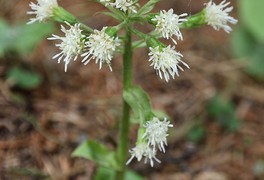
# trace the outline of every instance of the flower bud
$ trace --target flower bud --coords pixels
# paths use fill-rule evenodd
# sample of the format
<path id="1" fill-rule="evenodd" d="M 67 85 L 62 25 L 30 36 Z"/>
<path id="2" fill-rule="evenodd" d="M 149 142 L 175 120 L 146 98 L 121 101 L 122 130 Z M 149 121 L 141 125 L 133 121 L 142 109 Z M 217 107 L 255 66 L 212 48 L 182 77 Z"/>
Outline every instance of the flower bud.
<path id="1" fill-rule="evenodd" d="M 180 28 L 193 28 L 201 26 L 206 24 L 205 16 L 205 12 L 203 9 L 202 11 L 198 13 L 188 17 L 187 20 L 188 21 L 183 22 L 180 26 Z"/>
<path id="2" fill-rule="evenodd" d="M 77 19 L 70 13 L 61 7 L 57 6 L 59 7 L 54 7 L 53 10 L 53 14 L 52 19 L 54 20 L 62 23 L 67 22 L 72 25 L 78 23 Z"/>

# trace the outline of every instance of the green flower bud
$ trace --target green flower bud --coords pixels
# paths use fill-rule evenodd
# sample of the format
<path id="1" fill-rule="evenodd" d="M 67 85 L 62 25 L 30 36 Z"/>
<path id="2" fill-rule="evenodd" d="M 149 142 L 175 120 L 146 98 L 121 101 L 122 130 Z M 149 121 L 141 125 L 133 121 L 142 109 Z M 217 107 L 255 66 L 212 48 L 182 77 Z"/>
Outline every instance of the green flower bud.
<path id="1" fill-rule="evenodd" d="M 52 19 L 54 20 L 62 23 L 67 22 L 72 25 L 78 23 L 77 19 L 70 13 L 61 7 L 54 7 L 53 10 L 53 14 Z"/>
<path id="2" fill-rule="evenodd" d="M 187 20 L 188 21 L 183 22 L 180 26 L 180 28 L 193 28 L 201 26 L 207 24 L 205 17 L 205 10 L 202 10 L 202 11 L 198 13 L 188 17 Z"/>

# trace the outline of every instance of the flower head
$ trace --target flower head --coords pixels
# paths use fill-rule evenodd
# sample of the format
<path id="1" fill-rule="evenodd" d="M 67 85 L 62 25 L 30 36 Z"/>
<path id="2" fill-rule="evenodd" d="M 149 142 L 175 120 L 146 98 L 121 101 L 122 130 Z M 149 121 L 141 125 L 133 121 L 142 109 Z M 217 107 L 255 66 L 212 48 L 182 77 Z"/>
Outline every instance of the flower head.
<path id="1" fill-rule="evenodd" d="M 154 161 L 152 160 L 158 161 L 156 162 L 160 163 L 160 160 L 156 158 L 156 150 L 152 148 L 146 143 L 142 143 L 144 142 L 137 144 L 136 147 L 132 148 L 133 149 L 129 151 L 131 154 L 131 158 L 128 160 L 126 164 L 129 164 L 135 156 L 136 159 L 137 157 L 137 161 L 141 161 L 142 157 L 144 157 L 145 158 L 144 163 L 147 163 L 149 159 L 151 167 L 155 166 L 154 165 Z"/>
<path id="2" fill-rule="evenodd" d="M 84 47 L 84 37 L 86 37 L 82 34 L 82 30 L 80 28 L 80 24 L 76 24 L 73 26 L 67 23 L 66 24 L 71 28 L 67 29 L 61 25 L 61 30 L 64 34 L 65 32 L 65 37 L 61 37 L 56 35 L 51 35 L 53 36 L 47 39 L 52 40 L 61 40 L 62 42 L 55 45 L 62 51 L 54 56 L 53 55 L 53 59 L 58 58 L 58 64 L 64 57 L 65 67 L 65 72 L 67 71 L 67 67 L 70 62 L 71 58 L 72 59 L 76 60 L 78 56 L 82 51 Z"/>
<path id="3" fill-rule="evenodd" d="M 231 27 L 228 25 L 227 24 L 228 22 L 232 24 L 236 24 L 237 22 L 237 20 L 230 16 L 229 15 L 228 13 L 232 11 L 233 7 L 227 7 L 230 3 L 231 2 L 226 2 L 226 0 L 224 0 L 219 4 L 217 5 L 211 1 L 206 4 L 205 13 L 206 22 L 210 25 L 216 30 L 218 30 L 221 28 L 223 28 L 225 32 L 230 33 L 228 32 L 232 31 Z"/>
<path id="4" fill-rule="evenodd" d="M 158 146 L 159 150 L 165 152 L 165 150 L 164 145 L 168 145 L 167 144 L 168 128 L 173 126 L 165 117 L 163 121 L 160 121 L 158 118 L 154 117 L 151 121 L 147 121 L 145 125 L 144 126 L 146 129 L 144 135 L 143 133 L 143 138 L 147 140 L 149 145 L 153 146 L 155 150 L 156 143 Z"/>
<path id="5" fill-rule="evenodd" d="M 137 12 L 136 9 L 135 2 L 132 0 L 115 0 L 114 4 L 113 2 L 112 5 L 121 10 L 125 12 L 128 10 L 129 10 L 136 13 Z"/>
<path id="6" fill-rule="evenodd" d="M 181 17 L 184 17 L 188 15 L 186 13 L 179 15 L 173 14 L 173 9 L 168 10 L 170 11 L 161 10 L 159 15 L 157 15 L 151 20 L 154 22 L 156 22 L 156 28 L 155 30 L 161 34 L 163 38 L 169 39 L 170 37 L 176 44 L 176 42 L 172 37 L 174 34 L 178 40 L 182 40 L 183 38 L 179 28 L 179 25 L 183 22 L 187 20 Z"/>
<path id="7" fill-rule="evenodd" d="M 112 70 L 111 65 L 111 61 L 113 57 L 113 55 L 120 43 L 119 39 L 116 37 L 112 37 L 108 35 L 105 31 L 106 31 L 107 27 L 105 27 L 100 31 L 96 30 L 95 29 L 93 34 L 89 35 L 88 40 L 85 44 L 85 47 L 89 50 L 83 54 L 81 55 L 85 57 L 84 58 L 82 61 L 85 65 L 89 63 L 91 59 L 95 59 L 96 64 L 97 63 L 99 62 L 99 69 L 101 69 L 102 65 L 102 64 L 106 63 L 109 67 L 111 71 Z"/>
<path id="8" fill-rule="evenodd" d="M 125 12 L 129 10 L 130 11 L 134 12 L 134 13 L 138 12 L 136 10 L 136 6 L 134 0 L 114 0 L 114 2 L 111 0 L 100 0 L 101 3 L 104 3 L 105 6 L 109 6 L 109 5 L 116 8 L 121 10 Z"/>
<path id="9" fill-rule="evenodd" d="M 164 77 L 167 82 L 170 78 L 169 75 L 171 75 L 174 80 L 175 75 L 179 76 L 178 70 L 179 68 L 182 72 L 183 70 L 184 69 L 180 66 L 180 62 L 181 63 L 188 68 L 190 67 L 187 64 L 181 60 L 182 55 L 180 52 L 176 52 L 174 49 L 174 45 L 172 48 L 170 45 L 166 47 L 161 49 L 162 48 L 158 46 L 154 48 L 150 47 L 150 51 L 149 55 L 150 57 L 149 61 L 151 61 L 151 67 L 152 65 L 157 72 L 161 79 Z"/>
<path id="10" fill-rule="evenodd" d="M 37 4 L 36 4 L 32 2 L 28 5 L 31 7 L 32 11 L 28 11 L 27 14 L 35 14 L 36 16 L 35 18 L 31 18 L 29 22 L 27 23 L 29 24 L 33 23 L 37 21 L 42 22 L 53 16 L 53 8 L 58 6 L 57 0 L 37 0 Z"/>

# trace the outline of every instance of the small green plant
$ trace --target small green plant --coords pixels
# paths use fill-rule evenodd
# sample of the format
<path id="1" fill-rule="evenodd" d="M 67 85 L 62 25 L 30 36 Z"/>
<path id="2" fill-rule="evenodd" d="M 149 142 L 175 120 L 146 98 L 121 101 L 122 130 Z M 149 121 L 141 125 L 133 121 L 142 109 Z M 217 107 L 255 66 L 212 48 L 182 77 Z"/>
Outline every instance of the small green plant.
<path id="1" fill-rule="evenodd" d="M 183 40 L 183 36 L 181 32 L 181 28 L 193 28 L 208 24 L 216 30 L 222 29 L 228 33 L 232 30 L 228 23 L 234 24 L 238 21 L 229 15 L 233 7 L 229 7 L 230 2 L 223 1 L 218 5 L 211 1 L 208 2 L 203 10 L 195 15 L 189 16 L 186 13 L 178 15 L 174 13 L 173 9 L 160 11 L 155 13 L 151 12 L 159 0 L 150 0 L 141 7 L 138 0 L 94 0 L 94 2 L 99 3 L 109 10 L 103 13 L 114 18 L 120 23 L 114 26 L 106 26 L 99 30 L 93 28 L 77 20 L 77 18 L 58 5 L 57 0 L 38 0 L 38 3 L 29 3 L 32 10 L 27 13 L 36 16 L 30 19 L 29 24 L 51 20 L 63 23 L 60 30 L 66 35 L 62 36 L 54 35 L 47 39 L 61 41 L 55 45 L 61 50 L 53 58 L 64 62 L 64 68 L 66 73 L 69 65 L 79 57 L 82 57 L 82 62 L 86 65 L 94 59 L 100 70 L 104 66 L 108 67 L 110 71 L 114 70 L 111 64 L 113 57 L 116 52 L 123 52 L 123 112 L 122 118 L 119 122 L 119 136 L 117 149 L 112 150 L 99 142 L 94 140 L 87 140 L 74 151 L 72 155 L 86 158 L 95 161 L 99 166 L 95 178 L 100 179 L 106 177 L 118 180 L 141 178 L 127 170 L 127 166 L 134 158 L 140 161 L 144 159 L 145 163 L 149 162 L 151 166 L 154 166 L 154 162 L 162 163 L 156 156 L 158 151 L 165 152 L 165 147 L 167 143 L 168 129 L 173 126 L 167 118 L 157 118 L 151 106 L 150 100 L 147 94 L 144 90 L 133 83 L 132 72 L 132 59 L 133 51 L 138 48 L 147 47 L 149 50 L 149 61 L 159 77 L 167 82 L 179 75 L 180 72 L 189 67 L 187 63 L 183 61 L 183 55 L 177 50 L 175 46 L 177 42 Z M 130 121 L 131 109 L 133 113 L 133 122 L 139 125 L 137 138 L 135 147 L 129 150 L 128 138 L 129 130 L 131 125 Z M 150 32 L 142 32 L 133 26 L 138 23 L 152 25 L 154 30 Z M 172 45 L 166 45 L 160 41 L 161 38 L 172 39 Z M 135 36 L 137 40 L 133 42 L 131 36 Z M 128 156 L 129 151 L 132 156 L 129 160 Z M 125 34 L 120 33 L 122 30 Z"/>
<path id="2" fill-rule="evenodd" d="M 37 87 L 41 84 L 42 80 L 42 77 L 37 73 L 30 70 L 23 69 L 22 67 L 12 67 L 7 73 L 7 80 L 9 83 L 10 84 L 18 87 L 24 89 L 33 89 Z"/>
<path id="3" fill-rule="evenodd" d="M 209 113 L 216 121 L 218 123 L 229 131 L 232 132 L 236 131 L 240 126 L 241 122 L 237 117 L 235 113 L 235 109 L 233 104 L 230 101 L 226 100 L 220 96 L 219 95 L 215 95 L 210 101 L 208 105 L 208 111 Z"/>
<path id="4" fill-rule="evenodd" d="M 198 143 L 204 138 L 206 134 L 206 130 L 204 126 L 205 125 L 199 124 L 197 125 L 196 125 L 192 128 L 190 130 L 187 135 L 187 140 L 192 141 L 190 142 Z"/>

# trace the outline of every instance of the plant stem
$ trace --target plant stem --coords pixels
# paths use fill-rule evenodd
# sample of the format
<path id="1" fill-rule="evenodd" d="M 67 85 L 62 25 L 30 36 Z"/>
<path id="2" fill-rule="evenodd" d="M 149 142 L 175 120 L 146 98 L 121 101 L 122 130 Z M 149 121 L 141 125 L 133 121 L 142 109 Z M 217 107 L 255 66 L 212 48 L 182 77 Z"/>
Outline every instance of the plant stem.
<path id="1" fill-rule="evenodd" d="M 123 113 L 121 121 L 119 127 L 119 139 L 117 153 L 121 168 L 121 170 L 117 172 L 116 177 L 117 180 L 124 180 L 125 173 L 126 169 L 126 162 L 128 154 L 128 144 L 129 124 L 130 126 L 129 117 L 130 108 L 129 106 L 125 101 L 123 98 Z M 123 58 L 123 91 L 131 86 L 132 80 L 132 48 L 131 37 L 131 33 L 129 29 L 126 30 L 125 46 Z"/>
<path id="2" fill-rule="evenodd" d="M 131 37 L 131 33 L 129 29 L 127 29 L 126 32 L 125 44 L 125 48 L 123 58 L 123 89 L 127 89 L 131 86 L 132 80 L 132 46 Z"/>
<path id="3" fill-rule="evenodd" d="M 93 29 L 82 23 L 80 23 L 80 28 L 85 31 L 89 33 L 93 33 L 94 32 Z"/>

